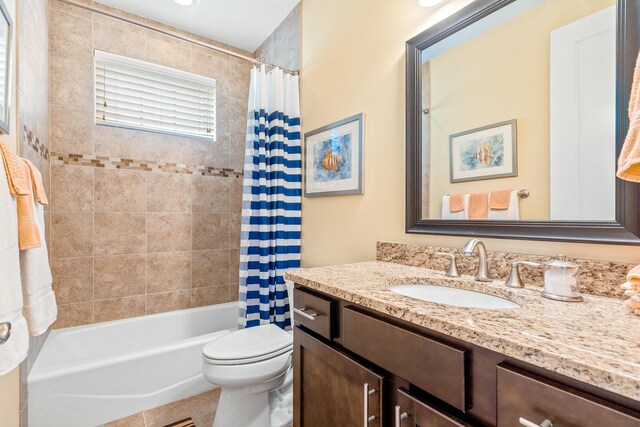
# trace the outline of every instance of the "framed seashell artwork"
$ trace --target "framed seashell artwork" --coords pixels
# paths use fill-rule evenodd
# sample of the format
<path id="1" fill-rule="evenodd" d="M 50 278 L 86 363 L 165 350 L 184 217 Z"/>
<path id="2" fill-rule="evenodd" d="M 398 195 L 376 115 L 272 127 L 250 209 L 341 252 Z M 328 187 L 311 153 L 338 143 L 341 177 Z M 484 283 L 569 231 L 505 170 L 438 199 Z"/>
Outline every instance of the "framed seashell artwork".
<path id="1" fill-rule="evenodd" d="M 518 176 L 517 157 L 516 119 L 453 134 L 450 138 L 450 179 L 452 183 Z"/>
<path id="2" fill-rule="evenodd" d="M 304 197 L 312 197 L 363 194 L 363 112 L 352 116 L 304 134 Z"/>

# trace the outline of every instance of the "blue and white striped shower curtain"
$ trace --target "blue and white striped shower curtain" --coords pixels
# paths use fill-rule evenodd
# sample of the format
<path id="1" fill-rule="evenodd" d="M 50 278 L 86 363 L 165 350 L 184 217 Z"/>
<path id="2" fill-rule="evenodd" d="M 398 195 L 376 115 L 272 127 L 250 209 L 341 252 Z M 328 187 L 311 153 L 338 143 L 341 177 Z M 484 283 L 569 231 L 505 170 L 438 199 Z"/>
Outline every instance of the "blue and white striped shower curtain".
<path id="1" fill-rule="evenodd" d="M 298 77 L 277 69 L 267 72 L 264 66 L 252 70 L 248 113 L 243 188 L 240 265 L 240 327 L 249 327 L 271 323 L 283 328 L 291 325 L 284 275 L 285 269 L 299 267 L 300 260 L 301 182 L 301 151 Z"/>

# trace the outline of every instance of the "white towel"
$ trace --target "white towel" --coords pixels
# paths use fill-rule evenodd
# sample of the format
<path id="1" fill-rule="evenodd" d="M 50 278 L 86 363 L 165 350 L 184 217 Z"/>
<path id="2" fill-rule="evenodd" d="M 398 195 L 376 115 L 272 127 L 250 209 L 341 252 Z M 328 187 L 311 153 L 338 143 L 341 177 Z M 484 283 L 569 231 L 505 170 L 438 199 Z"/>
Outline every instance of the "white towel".
<path id="1" fill-rule="evenodd" d="M 20 268 L 22 280 L 22 290 L 24 305 L 23 312 L 31 336 L 37 336 L 43 334 L 56 319 L 57 315 L 57 308 L 55 295 L 52 289 L 52 277 L 48 257 L 47 247 L 45 237 L 44 206 L 34 200 L 34 220 L 40 233 L 41 247 L 20 251 Z"/>
<path id="2" fill-rule="evenodd" d="M 495 210 L 491 209 L 489 210 L 488 219 L 491 220 L 520 220 L 519 205 L 519 200 L 518 196 L 517 191 L 512 191 L 510 197 L 510 201 L 509 208 L 505 210 Z M 491 195 L 490 193 L 489 200 L 489 204 Z"/>
<path id="3" fill-rule="evenodd" d="M 4 165 L 0 160 L 0 308 L 0 322 L 11 322 L 11 335 L 7 342 L 0 345 L 0 376 L 8 373 L 17 367 L 26 358 L 29 344 L 29 335 L 27 325 L 22 313 L 23 299 L 21 288 L 20 263 L 18 240 L 17 203 L 10 193 Z"/>
<path id="4" fill-rule="evenodd" d="M 464 210 L 457 212 L 450 212 L 450 197 L 447 195 L 442 197 L 442 206 L 441 219 L 458 220 L 465 220 L 469 219 L 468 215 L 469 199 L 469 194 L 465 194 L 464 199 Z"/>

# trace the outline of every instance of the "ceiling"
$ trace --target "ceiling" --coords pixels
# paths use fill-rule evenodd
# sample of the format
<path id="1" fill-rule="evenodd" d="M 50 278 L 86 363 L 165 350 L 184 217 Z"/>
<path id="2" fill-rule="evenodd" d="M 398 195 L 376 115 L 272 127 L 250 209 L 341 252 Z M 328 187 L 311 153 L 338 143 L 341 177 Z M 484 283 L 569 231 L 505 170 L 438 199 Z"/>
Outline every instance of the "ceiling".
<path id="1" fill-rule="evenodd" d="M 277 27 L 297 4 L 300 0 L 199 0 L 195 6 L 188 7 L 180 6 L 172 0 L 99 0 L 99 2 L 144 17 L 248 51 L 253 53 L 262 43 Z"/>

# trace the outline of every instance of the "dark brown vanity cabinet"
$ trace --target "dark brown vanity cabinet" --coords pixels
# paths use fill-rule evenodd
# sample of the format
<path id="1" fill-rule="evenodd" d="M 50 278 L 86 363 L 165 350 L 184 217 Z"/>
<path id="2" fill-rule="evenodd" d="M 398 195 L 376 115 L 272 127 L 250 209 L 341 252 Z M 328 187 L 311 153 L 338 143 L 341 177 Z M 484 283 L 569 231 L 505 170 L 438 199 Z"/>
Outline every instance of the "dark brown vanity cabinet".
<path id="1" fill-rule="evenodd" d="M 349 427 L 353 426 L 426 427 L 494 426 L 503 427 L 640 427 L 640 404 L 629 399 L 485 349 L 324 294 L 298 287 L 294 304 L 299 311 L 316 313 L 314 320 L 295 315 L 294 350 L 294 427 Z"/>
<path id="2" fill-rule="evenodd" d="M 309 427 L 335 427 L 366 426 L 379 427 L 384 425 L 382 421 L 382 377 L 369 370 L 344 354 L 297 328 L 294 332 L 294 425 Z"/>

